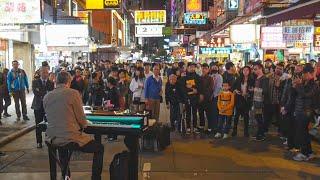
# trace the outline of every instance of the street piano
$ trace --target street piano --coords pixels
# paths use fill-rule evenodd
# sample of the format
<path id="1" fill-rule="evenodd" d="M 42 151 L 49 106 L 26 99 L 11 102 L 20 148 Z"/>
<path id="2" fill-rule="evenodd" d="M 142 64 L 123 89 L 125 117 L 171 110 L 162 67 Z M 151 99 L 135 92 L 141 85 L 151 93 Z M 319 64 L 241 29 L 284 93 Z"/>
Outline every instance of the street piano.
<path id="1" fill-rule="evenodd" d="M 130 169 L 129 170 L 129 177 L 132 177 L 133 180 L 138 180 L 138 167 L 139 145 L 139 139 L 143 132 L 147 130 L 148 126 L 148 112 L 130 112 L 129 110 L 123 111 L 108 111 L 98 108 L 84 106 L 84 111 L 88 122 L 87 127 L 83 130 L 85 133 L 94 135 L 95 141 L 102 143 L 101 139 L 102 135 L 116 135 L 125 136 L 124 141 L 125 144 L 128 149 L 131 158 L 129 162 Z M 45 131 L 47 125 L 46 121 L 39 124 L 39 127 Z"/>

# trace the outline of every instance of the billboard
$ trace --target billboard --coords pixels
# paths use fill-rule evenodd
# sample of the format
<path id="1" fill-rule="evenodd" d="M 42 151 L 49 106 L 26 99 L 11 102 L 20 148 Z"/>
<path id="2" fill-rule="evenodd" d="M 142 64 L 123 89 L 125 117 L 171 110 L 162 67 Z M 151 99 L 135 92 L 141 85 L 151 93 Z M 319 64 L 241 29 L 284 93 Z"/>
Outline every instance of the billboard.
<path id="1" fill-rule="evenodd" d="M 135 24 L 162 24 L 166 23 L 166 10 L 137 10 L 139 11 L 135 11 L 135 17 L 134 15 L 135 20 Z"/>
<path id="2" fill-rule="evenodd" d="M 163 28 L 166 26 L 162 25 L 136 25 L 135 30 L 135 37 L 162 37 L 163 35 Z"/>
<path id="3" fill-rule="evenodd" d="M 254 43 L 256 40 L 257 39 L 256 26 L 255 24 L 239 24 L 237 25 L 231 25 L 230 28 L 230 39 L 231 43 L 235 43 L 233 44 L 240 43 Z"/>
<path id="4" fill-rule="evenodd" d="M 46 42 L 47 46 L 88 46 L 88 36 L 89 38 L 88 29 L 88 25 L 82 24 L 76 24 L 78 25 L 72 24 L 74 25 L 46 25 L 45 28 L 45 32 Z"/>
<path id="5" fill-rule="evenodd" d="M 201 12 L 202 10 L 202 0 L 186 0 L 186 12 Z"/>
<path id="6" fill-rule="evenodd" d="M 185 24 L 202 25 L 207 23 L 208 21 L 208 12 L 198 12 L 194 13 L 185 13 L 184 16 L 184 24 Z"/>
<path id="7" fill-rule="evenodd" d="M 30 24 L 41 23 L 41 10 L 40 1 L 38 0 L 27 0 L 29 1 L 23 0 L 0 0 L 0 24 Z"/>
<path id="8" fill-rule="evenodd" d="M 272 49 L 285 48 L 286 46 L 286 45 L 283 39 L 282 28 L 281 26 L 274 26 L 272 27 L 261 27 L 261 48 L 266 49 Z"/>

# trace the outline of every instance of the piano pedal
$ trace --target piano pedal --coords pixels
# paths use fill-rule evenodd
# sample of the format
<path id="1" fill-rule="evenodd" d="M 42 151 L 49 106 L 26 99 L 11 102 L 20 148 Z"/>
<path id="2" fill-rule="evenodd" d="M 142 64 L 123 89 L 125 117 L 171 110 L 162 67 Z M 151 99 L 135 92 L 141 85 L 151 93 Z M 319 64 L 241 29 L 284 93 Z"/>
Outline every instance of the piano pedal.
<path id="1" fill-rule="evenodd" d="M 143 168 L 143 180 L 145 180 L 150 179 L 151 165 L 151 163 L 144 163 Z"/>

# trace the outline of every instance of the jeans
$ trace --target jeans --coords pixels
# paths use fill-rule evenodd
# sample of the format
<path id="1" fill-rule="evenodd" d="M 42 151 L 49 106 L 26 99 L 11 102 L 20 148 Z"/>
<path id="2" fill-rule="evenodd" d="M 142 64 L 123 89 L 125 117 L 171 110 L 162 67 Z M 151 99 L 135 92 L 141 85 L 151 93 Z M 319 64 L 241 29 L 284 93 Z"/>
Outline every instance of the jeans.
<path id="1" fill-rule="evenodd" d="M 213 121 L 211 120 L 212 118 L 212 111 L 213 111 L 211 106 L 212 102 L 210 101 L 204 101 L 206 102 L 202 102 L 199 107 L 199 112 L 200 126 L 203 127 L 205 126 L 205 114 L 208 122 L 209 124 L 209 121 Z M 210 129 L 212 128 L 210 127 L 209 127 Z"/>
<path id="2" fill-rule="evenodd" d="M 85 145 L 81 147 L 76 147 L 72 150 L 77 150 L 86 153 L 94 153 L 92 165 L 92 180 L 101 180 L 101 176 L 103 165 L 104 146 L 101 144 L 93 140 L 94 141 L 91 141 Z M 68 152 L 67 150 L 62 150 L 64 151 L 59 151 L 59 158 L 62 164 L 66 164 Z M 65 176 L 65 173 L 67 172 L 63 172 L 63 176 Z"/>
<path id="3" fill-rule="evenodd" d="M 230 123 L 232 119 L 232 116 L 220 115 L 219 117 L 219 121 L 218 125 L 219 129 L 218 133 L 219 132 L 222 134 L 227 134 L 229 133 L 230 125 L 232 123 Z"/>
<path id="4" fill-rule="evenodd" d="M 248 134 L 249 118 L 249 109 L 247 108 L 236 108 L 236 111 L 234 121 L 234 125 L 233 129 L 236 133 L 237 129 L 238 123 L 240 115 L 243 117 L 244 121 L 244 133 L 247 134 Z"/>
<path id="5" fill-rule="evenodd" d="M 269 105 L 265 105 L 264 110 L 264 126 L 265 132 L 267 132 L 269 131 L 269 127 L 272 122 L 273 122 L 273 118 L 275 118 L 275 122 L 278 127 L 279 127 L 279 123 L 281 121 L 280 110 L 280 105 L 278 104 L 267 104 Z M 280 128 L 278 128 L 279 132 L 282 133 Z"/>
<path id="6" fill-rule="evenodd" d="M 258 128 L 256 136 L 258 137 L 258 138 L 266 136 L 265 135 L 265 126 L 264 119 L 262 114 L 257 114 L 256 113 L 255 118 L 257 122 Z"/>
<path id="7" fill-rule="evenodd" d="M 295 136 L 297 141 L 297 145 L 298 145 L 301 151 L 301 153 L 307 156 L 313 152 L 312 150 L 311 143 L 311 138 L 309 132 L 308 126 L 310 122 L 310 119 L 307 118 L 304 114 L 305 113 L 297 113 L 295 116 L 296 134 Z"/>
<path id="8" fill-rule="evenodd" d="M 193 128 L 197 128 L 197 106 L 196 104 L 188 103 L 185 105 L 186 111 L 186 120 L 187 128 L 191 128 L 191 119 L 192 117 Z"/>

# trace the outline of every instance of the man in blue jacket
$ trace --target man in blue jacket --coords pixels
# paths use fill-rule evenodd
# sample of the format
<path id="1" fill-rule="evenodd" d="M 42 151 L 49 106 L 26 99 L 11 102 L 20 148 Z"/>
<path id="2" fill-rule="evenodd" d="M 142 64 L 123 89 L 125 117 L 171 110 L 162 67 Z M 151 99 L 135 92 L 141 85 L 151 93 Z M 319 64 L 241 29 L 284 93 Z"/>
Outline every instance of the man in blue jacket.
<path id="1" fill-rule="evenodd" d="M 19 101 L 21 102 L 22 110 L 23 120 L 27 121 L 29 119 L 27 115 L 26 96 L 25 91 L 27 90 L 28 94 L 29 92 L 29 88 L 28 79 L 26 74 L 24 70 L 19 68 L 19 62 L 15 60 L 11 62 L 13 67 L 11 70 L 8 74 L 7 81 L 9 94 L 12 94 L 13 98 L 14 98 L 15 106 L 17 117 L 17 121 L 20 121 L 21 116 L 20 105 Z"/>
<path id="2" fill-rule="evenodd" d="M 152 118 L 156 119 L 157 121 L 159 120 L 160 104 L 160 100 L 162 97 L 162 81 L 160 75 L 160 69 L 159 65 L 154 65 L 153 70 L 153 75 L 148 78 L 145 83 L 145 92 L 146 106 L 147 110 L 150 110 L 152 115 Z"/>

